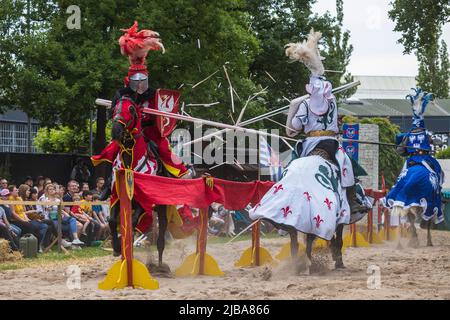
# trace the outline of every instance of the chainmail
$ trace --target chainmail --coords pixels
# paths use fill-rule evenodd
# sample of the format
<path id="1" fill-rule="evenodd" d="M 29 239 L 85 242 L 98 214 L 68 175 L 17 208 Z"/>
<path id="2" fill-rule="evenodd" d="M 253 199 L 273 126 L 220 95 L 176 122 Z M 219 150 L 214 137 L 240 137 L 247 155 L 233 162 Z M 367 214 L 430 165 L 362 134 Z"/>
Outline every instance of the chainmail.
<path id="1" fill-rule="evenodd" d="M 316 148 L 307 155 L 309 156 L 317 155 L 319 156 L 326 160 L 330 161 L 332 160 L 329 155 L 329 154 L 326 150 L 318 148 Z"/>

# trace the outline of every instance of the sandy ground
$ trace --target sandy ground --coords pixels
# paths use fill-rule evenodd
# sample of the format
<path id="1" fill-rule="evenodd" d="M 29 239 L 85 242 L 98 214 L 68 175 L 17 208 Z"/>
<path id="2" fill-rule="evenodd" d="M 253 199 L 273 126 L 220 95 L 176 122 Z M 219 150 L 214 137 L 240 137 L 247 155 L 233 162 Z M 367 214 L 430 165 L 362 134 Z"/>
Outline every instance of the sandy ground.
<path id="1" fill-rule="evenodd" d="M 419 230 L 420 248 L 414 249 L 405 247 L 401 250 L 396 249 L 396 242 L 387 242 L 381 245 L 374 245 L 369 248 L 348 248 L 344 253 L 344 262 L 347 268 L 343 270 L 333 270 L 333 263 L 328 252 L 317 253 L 318 260 L 324 262 L 327 270 L 321 274 L 311 275 L 296 275 L 288 261 L 271 267 L 264 266 L 256 268 L 235 268 L 234 263 L 249 244 L 248 242 L 236 242 L 229 245 L 222 244 L 208 245 L 208 251 L 218 262 L 225 276 L 219 277 L 204 276 L 181 278 L 166 278 L 155 276 L 160 285 L 160 289 L 152 291 L 137 289 L 126 289 L 111 291 L 102 291 L 97 289 L 98 283 L 105 277 L 107 269 L 118 258 L 106 257 L 84 261 L 79 264 L 81 271 L 81 289 L 68 289 L 66 272 L 68 265 L 73 263 L 64 262 L 40 268 L 0 271 L 0 299 L 187 299 L 359 299 L 450 299 L 450 232 L 433 232 L 434 247 L 425 247 L 425 231 Z M 183 257 L 194 250 L 194 239 L 186 239 L 173 241 L 165 252 L 165 260 L 173 270 L 180 265 Z M 368 266 L 379 266 L 381 283 L 378 289 L 368 288 Z M 278 253 L 282 245 L 287 242 L 288 238 L 268 239 L 262 238 L 263 245 L 274 256 Z M 137 257 L 144 260 L 150 256 L 140 253 Z M 408 239 L 402 239 L 405 244 Z"/>

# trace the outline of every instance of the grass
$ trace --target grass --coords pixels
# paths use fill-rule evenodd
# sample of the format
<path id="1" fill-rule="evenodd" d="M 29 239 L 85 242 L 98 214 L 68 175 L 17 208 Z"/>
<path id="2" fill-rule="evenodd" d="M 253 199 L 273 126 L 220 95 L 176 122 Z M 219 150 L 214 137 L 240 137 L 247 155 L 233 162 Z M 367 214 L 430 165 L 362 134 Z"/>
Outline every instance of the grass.
<path id="1" fill-rule="evenodd" d="M 37 267 L 57 262 L 70 261 L 77 261 L 84 260 L 111 255 L 111 252 L 103 250 L 102 248 L 96 247 L 87 247 L 80 250 L 69 250 L 67 254 L 59 253 L 56 249 L 44 254 L 38 254 L 37 258 L 24 258 L 20 260 L 11 262 L 6 262 L 0 263 L 0 271 L 9 270 L 13 270 L 31 267 Z"/>
<path id="2" fill-rule="evenodd" d="M 37 258 L 26 258 L 16 261 L 0 263 L 0 271 L 11 270 L 33 267 L 47 266 L 53 263 L 85 260 L 112 255 L 111 251 L 106 251 L 99 247 L 87 247 L 80 250 L 69 250 L 67 254 L 59 253 L 56 248 L 45 254 L 38 254 Z M 225 244 L 233 238 L 229 237 L 221 237 L 208 235 L 208 244 Z M 243 241 L 247 241 L 251 243 L 252 234 L 249 232 L 238 237 L 234 242 Z M 271 232 L 261 236 L 261 240 L 268 239 L 281 238 L 276 232 Z M 134 252 L 147 252 L 148 249 L 144 248 L 135 248 Z M 157 250 L 155 245 L 152 245 L 150 250 L 155 251 Z"/>

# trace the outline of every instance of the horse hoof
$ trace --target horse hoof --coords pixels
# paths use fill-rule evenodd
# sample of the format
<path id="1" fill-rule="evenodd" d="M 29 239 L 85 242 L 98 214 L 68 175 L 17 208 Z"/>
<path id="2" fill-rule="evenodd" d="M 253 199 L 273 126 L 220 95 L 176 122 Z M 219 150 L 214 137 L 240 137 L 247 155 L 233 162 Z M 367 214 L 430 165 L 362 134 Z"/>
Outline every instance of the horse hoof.
<path id="1" fill-rule="evenodd" d="M 344 262 L 336 262 L 335 264 L 335 268 L 336 270 L 340 269 L 344 269 L 346 268 L 344 264 L 342 263 Z"/>
<path id="2" fill-rule="evenodd" d="M 172 274 L 170 268 L 166 263 L 158 264 L 152 263 L 148 263 L 147 266 L 147 268 L 152 275 L 157 275 L 163 277 L 172 277 Z"/>
<path id="3" fill-rule="evenodd" d="M 433 247 L 433 244 L 431 243 L 427 243 L 428 248 L 429 247 Z"/>
<path id="4" fill-rule="evenodd" d="M 114 258 L 115 257 L 121 256 L 121 252 L 118 252 L 114 251 L 113 254 Z"/>

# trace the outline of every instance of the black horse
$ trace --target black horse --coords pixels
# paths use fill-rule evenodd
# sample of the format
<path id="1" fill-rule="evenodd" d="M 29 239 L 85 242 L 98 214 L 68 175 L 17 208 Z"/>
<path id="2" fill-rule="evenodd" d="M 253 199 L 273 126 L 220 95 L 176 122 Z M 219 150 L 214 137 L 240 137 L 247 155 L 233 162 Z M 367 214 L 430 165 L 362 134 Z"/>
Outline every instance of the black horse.
<path id="1" fill-rule="evenodd" d="M 133 160 L 133 153 L 137 144 L 145 144 L 145 153 L 146 160 L 151 159 L 158 161 L 157 150 L 149 143 L 145 141 L 143 134 L 133 135 L 132 131 L 135 126 L 140 124 L 139 117 L 135 106 L 131 105 L 127 110 L 118 110 L 121 112 L 128 112 L 131 116 L 130 121 L 131 125 L 124 124 L 120 117 L 113 118 L 112 131 L 112 139 L 119 142 L 122 167 L 132 169 L 135 171 L 140 171 L 141 167 L 134 167 Z M 166 210 L 166 206 L 159 205 L 154 208 L 158 217 L 158 236 L 157 240 L 158 260 L 158 268 L 162 271 L 167 271 L 167 267 L 163 266 L 163 254 L 165 247 L 165 236 L 168 224 Z M 111 213 L 109 223 L 111 231 L 114 254 L 116 256 L 121 255 L 121 245 L 117 230 L 119 225 L 120 209 L 120 203 L 119 201 L 111 207 Z M 139 220 L 146 212 L 139 203 L 133 199 L 132 204 L 133 213 L 132 220 L 133 230 L 135 230 Z M 100 199 L 105 200 L 111 193 L 111 187 L 112 175 L 108 180 L 109 187 L 105 188 L 105 192 L 101 195 Z M 158 173 L 161 173 L 162 164 L 158 163 Z"/>

